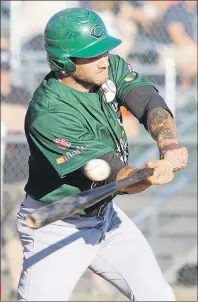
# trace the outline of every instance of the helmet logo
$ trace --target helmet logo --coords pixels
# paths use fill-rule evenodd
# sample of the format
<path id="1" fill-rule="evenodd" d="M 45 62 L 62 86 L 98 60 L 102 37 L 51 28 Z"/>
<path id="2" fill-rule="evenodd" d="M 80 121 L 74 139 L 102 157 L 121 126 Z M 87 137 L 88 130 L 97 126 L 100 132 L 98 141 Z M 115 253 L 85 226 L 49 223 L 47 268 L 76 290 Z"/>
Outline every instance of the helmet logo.
<path id="1" fill-rule="evenodd" d="M 96 33 L 96 29 L 100 27 L 101 29 L 102 27 L 102 25 L 98 24 L 97 24 L 93 26 L 91 30 L 91 36 L 95 38 L 99 38 L 103 36 L 104 34 L 104 29 L 98 34 Z"/>

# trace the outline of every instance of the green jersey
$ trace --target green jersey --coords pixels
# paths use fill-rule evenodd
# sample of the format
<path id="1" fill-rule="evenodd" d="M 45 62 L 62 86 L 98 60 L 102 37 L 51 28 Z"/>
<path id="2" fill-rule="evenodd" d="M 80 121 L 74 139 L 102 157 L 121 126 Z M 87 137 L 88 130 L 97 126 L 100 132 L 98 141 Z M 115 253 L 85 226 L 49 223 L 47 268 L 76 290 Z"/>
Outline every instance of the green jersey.
<path id="1" fill-rule="evenodd" d="M 80 168 L 86 164 L 88 160 L 96 158 L 110 152 L 115 152 L 126 165 L 128 158 L 128 148 L 126 135 L 122 124 L 122 120 L 120 114 L 120 107 L 125 96 L 129 91 L 135 87 L 150 85 L 147 81 L 137 76 L 137 73 L 131 70 L 130 65 L 118 56 L 114 55 L 109 55 L 109 80 L 104 84 L 94 93 L 83 93 L 63 84 L 57 80 L 55 76 L 52 72 L 47 75 L 35 92 L 31 101 L 26 115 L 25 124 L 25 131 L 30 150 L 29 167 L 29 178 L 24 190 L 33 198 L 45 202 L 52 202 L 75 194 L 86 189 L 81 186 L 78 182 L 78 172 L 73 182 L 68 181 L 67 175 L 74 171 L 81 171 Z"/>

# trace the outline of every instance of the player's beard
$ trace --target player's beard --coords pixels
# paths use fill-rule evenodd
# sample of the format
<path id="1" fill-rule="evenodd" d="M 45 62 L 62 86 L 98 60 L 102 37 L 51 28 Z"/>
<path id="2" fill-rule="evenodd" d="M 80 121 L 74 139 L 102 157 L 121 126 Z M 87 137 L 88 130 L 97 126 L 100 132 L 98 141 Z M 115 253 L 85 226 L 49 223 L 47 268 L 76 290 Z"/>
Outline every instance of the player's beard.
<path id="1" fill-rule="evenodd" d="M 93 90 L 91 89 L 95 86 L 100 86 L 105 83 L 107 82 L 108 78 L 108 69 L 106 70 L 104 70 L 98 73 L 93 75 L 91 74 L 80 73 L 80 71 L 77 75 L 75 72 L 72 76 L 78 84 L 82 85 L 84 87 L 89 88 L 89 90 Z"/>

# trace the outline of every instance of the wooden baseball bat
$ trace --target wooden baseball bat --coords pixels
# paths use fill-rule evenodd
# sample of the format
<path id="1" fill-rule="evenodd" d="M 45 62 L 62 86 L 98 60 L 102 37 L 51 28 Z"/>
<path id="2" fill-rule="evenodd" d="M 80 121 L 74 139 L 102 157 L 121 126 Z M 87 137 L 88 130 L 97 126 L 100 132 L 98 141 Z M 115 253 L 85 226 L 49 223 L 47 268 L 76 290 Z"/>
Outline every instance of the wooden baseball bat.
<path id="1" fill-rule="evenodd" d="M 40 208 L 36 210 L 31 214 L 26 217 L 27 224 L 30 228 L 37 229 L 42 227 L 55 221 L 60 220 L 73 215 L 78 212 L 93 205 L 112 194 L 119 190 L 123 188 L 134 184 L 147 178 L 153 174 L 153 169 L 148 168 L 144 168 L 136 172 L 132 175 L 126 178 L 105 185 L 97 188 L 78 193 L 74 196 L 65 198 L 59 201 L 53 202 L 49 204 L 45 205 Z"/>

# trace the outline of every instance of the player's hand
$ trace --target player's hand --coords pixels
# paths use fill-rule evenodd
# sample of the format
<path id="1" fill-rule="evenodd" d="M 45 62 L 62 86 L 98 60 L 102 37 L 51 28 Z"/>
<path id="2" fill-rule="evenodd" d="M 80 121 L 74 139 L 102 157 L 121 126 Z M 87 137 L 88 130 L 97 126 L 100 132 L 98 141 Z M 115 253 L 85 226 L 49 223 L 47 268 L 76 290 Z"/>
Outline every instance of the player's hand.
<path id="1" fill-rule="evenodd" d="M 157 185 L 164 184 L 168 183 L 173 180 L 174 177 L 173 168 L 170 162 L 166 160 L 157 160 L 145 164 L 145 168 L 150 168 L 154 170 L 153 175 L 137 183 L 130 186 L 128 186 L 124 188 L 119 191 L 120 193 L 124 193 L 133 194 L 141 192 L 147 189 L 152 185 Z M 137 170 L 135 167 L 125 167 L 120 170 L 117 175 L 116 180 L 119 180 L 127 177 L 134 174 Z"/>
<path id="2" fill-rule="evenodd" d="M 160 151 L 161 157 L 162 158 L 167 160 L 171 163 L 173 167 L 173 171 L 175 172 L 185 168 L 188 164 L 188 151 L 186 147 L 181 146 L 177 144 L 173 144 L 166 147 L 165 147 Z"/>
<path id="3" fill-rule="evenodd" d="M 172 181 L 174 177 L 173 168 L 172 164 L 167 160 L 163 159 L 164 160 L 158 160 L 150 162 L 146 164 L 145 163 L 145 168 L 150 168 L 154 170 L 153 175 L 147 178 L 147 180 L 150 184 L 155 185 L 167 184 L 168 183 Z"/>

